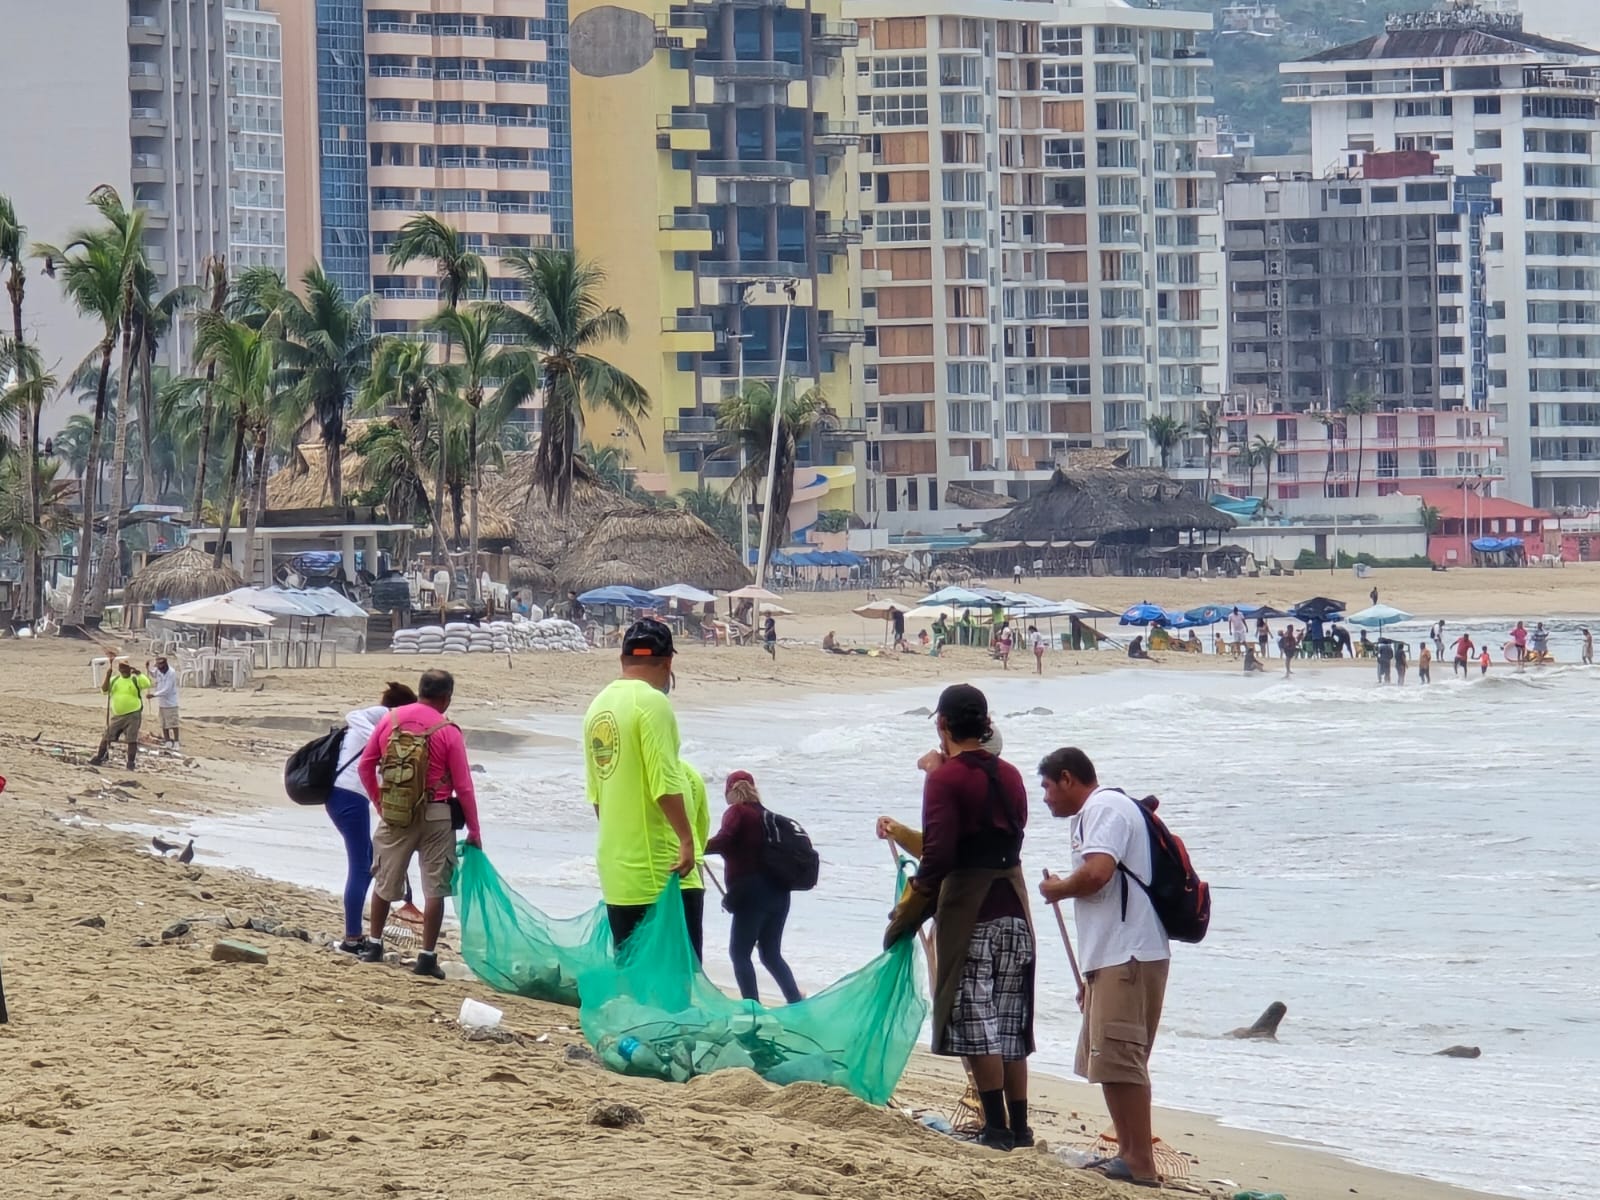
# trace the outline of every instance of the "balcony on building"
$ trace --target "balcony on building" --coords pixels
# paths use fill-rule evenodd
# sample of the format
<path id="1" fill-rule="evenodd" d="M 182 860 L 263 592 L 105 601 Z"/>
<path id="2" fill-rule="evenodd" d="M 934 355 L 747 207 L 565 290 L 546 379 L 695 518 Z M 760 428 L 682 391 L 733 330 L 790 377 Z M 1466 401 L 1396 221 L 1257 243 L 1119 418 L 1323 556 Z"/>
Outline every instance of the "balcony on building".
<path id="1" fill-rule="evenodd" d="M 863 417 L 837 417 L 823 421 L 819 426 L 824 442 L 832 446 L 845 446 L 862 441 L 867 437 L 869 432 L 868 423 Z"/>
<path id="2" fill-rule="evenodd" d="M 132 184 L 157 184 L 164 183 L 167 177 L 164 163 L 160 155 L 145 153 L 136 153 L 132 158 L 131 180 Z"/>
<path id="3" fill-rule="evenodd" d="M 165 83 L 159 67 L 155 63 L 134 61 L 129 64 L 129 82 L 130 92 L 165 91 Z"/>
<path id="4" fill-rule="evenodd" d="M 133 15 L 128 18 L 128 45 L 133 46 L 149 46 L 162 44 L 165 40 L 166 34 L 165 24 L 157 17 L 148 15 Z"/>
<path id="5" fill-rule="evenodd" d="M 684 151 L 708 151 L 711 146 L 709 119 L 708 114 L 696 112 L 675 112 L 656 115 L 657 149 Z"/>
<path id="6" fill-rule="evenodd" d="M 700 176 L 722 179 L 770 183 L 784 183 L 807 177 L 808 172 L 803 165 L 775 160 L 743 159 L 724 160 L 700 159 L 695 164 L 696 171 Z"/>
<path id="7" fill-rule="evenodd" d="M 681 8 L 656 14 L 655 22 L 658 33 L 658 42 L 664 38 L 671 49 L 693 49 L 702 45 L 708 35 L 709 21 L 707 14 Z"/>
<path id="8" fill-rule="evenodd" d="M 702 449 L 722 445 L 722 433 L 718 430 L 716 415 L 709 413 L 696 413 L 664 418 L 663 423 L 665 445 L 670 449 Z M 730 460 L 736 468 L 737 460 Z"/>
<path id="9" fill-rule="evenodd" d="M 813 134 L 813 141 L 824 148 L 825 152 L 836 153 L 860 144 L 862 136 L 860 121 L 839 119 L 818 112 L 814 115 Z"/>
<path id="10" fill-rule="evenodd" d="M 802 79 L 805 74 L 803 66 L 776 59 L 695 59 L 693 65 L 694 74 L 729 83 L 782 84 Z"/>
<path id="11" fill-rule="evenodd" d="M 716 341 L 712 318 L 708 315 L 693 314 L 664 317 L 661 321 L 662 347 L 664 352 L 675 353 L 709 353 L 716 349 Z"/>
<path id="12" fill-rule="evenodd" d="M 819 246 L 825 249 L 842 251 L 848 245 L 860 243 L 863 239 L 863 229 L 860 219 L 837 218 L 818 212 L 815 223 L 815 236 Z"/>
<path id="13" fill-rule="evenodd" d="M 167 120 L 161 109 L 145 107 L 136 107 L 130 111 L 130 136 L 134 138 L 164 138 L 167 127 Z"/>
<path id="14" fill-rule="evenodd" d="M 856 21 L 850 20 L 825 20 L 819 17 L 814 17 L 812 27 L 812 44 L 827 54 L 837 54 L 845 48 L 859 44 L 859 29 Z"/>
<path id="15" fill-rule="evenodd" d="M 705 252 L 713 249 L 713 238 L 709 215 L 702 213 L 672 213 L 659 216 L 658 248 L 675 252 Z"/>
<path id="16" fill-rule="evenodd" d="M 834 346 L 855 344 L 864 342 L 865 334 L 864 321 L 858 318 L 843 318 L 835 316 L 832 312 L 824 310 L 818 314 L 818 338 L 821 343 Z"/>

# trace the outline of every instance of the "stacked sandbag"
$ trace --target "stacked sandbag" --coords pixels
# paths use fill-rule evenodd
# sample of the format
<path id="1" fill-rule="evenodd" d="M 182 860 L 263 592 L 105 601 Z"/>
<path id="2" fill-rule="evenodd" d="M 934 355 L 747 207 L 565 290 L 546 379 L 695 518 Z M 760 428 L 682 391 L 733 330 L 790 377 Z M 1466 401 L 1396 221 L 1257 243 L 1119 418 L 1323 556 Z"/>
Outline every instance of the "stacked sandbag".
<path id="1" fill-rule="evenodd" d="M 404 628 L 394 631 L 391 642 L 391 653 L 414 655 L 419 654 L 419 642 L 420 630 L 413 628 Z"/>
<path id="2" fill-rule="evenodd" d="M 450 621 L 443 626 L 444 634 L 443 650 L 447 653 L 464 653 L 469 650 L 469 638 L 474 626 L 466 622 L 458 621 Z"/>
<path id="3" fill-rule="evenodd" d="M 513 648 L 513 627 L 510 622 L 503 620 L 498 620 L 491 623 L 488 627 L 492 640 L 492 649 L 496 652 L 510 652 Z"/>
<path id="4" fill-rule="evenodd" d="M 494 635 L 490 629 L 483 627 L 474 627 L 468 635 L 468 652 L 479 653 L 488 653 L 494 651 Z"/>
<path id="5" fill-rule="evenodd" d="M 445 651 L 445 630 L 440 626 L 436 625 L 420 626 L 415 631 L 417 635 L 417 654 L 436 655 Z"/>
<path id="6" fill-rule="evenodd" d="M 581 629 L 574 623 L 560 619 L 550 618 L 528 625 L 528 648 L 533 651 L 572 653 L 588 652 L 589 647 Z"/>

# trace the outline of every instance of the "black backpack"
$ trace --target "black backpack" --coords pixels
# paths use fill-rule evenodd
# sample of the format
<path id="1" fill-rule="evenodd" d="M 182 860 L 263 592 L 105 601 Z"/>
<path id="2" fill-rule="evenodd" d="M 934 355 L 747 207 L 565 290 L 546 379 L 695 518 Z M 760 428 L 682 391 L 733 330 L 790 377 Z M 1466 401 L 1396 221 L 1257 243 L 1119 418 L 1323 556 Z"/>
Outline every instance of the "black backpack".
<path id="1" fill-rule="evenodd" d="M 763 809 L 764 843 L 761 862 L 763 872 L 774 884 L 787 891 L 809 891 L 815 887 L 819 879 L 820 858 L 804 828 L 794 819 Z"/>
<path id="2" fill-rule="evenodd" d="M 347 726 L 339 726 L 323 736 L 308 742 L 289 757 L 284 768 L 284 786 L 289 798 L 298 804 L 310 806 L 326 804 L 339 774 L 349 764 L 340 758 Z"/>
<path id="3" fill-rule="evenodd" d="M 1159 802 L 1153 795 L 1134 802 L 1145 819 L 1151 852 L 1152 877 L 1148 885 L 1119 862 L 1118 870 L 1122 877 L 1122 915 L 1126 920 L 1129 878 L 1148 895 L 1157 916 L 1171 939 L 1187 943 L 1199 943 L 1207 934 L 1210 916 L 1210 890 L 1193 868 L 1184 842 L 1169 829 L 1156 813 Z"/>

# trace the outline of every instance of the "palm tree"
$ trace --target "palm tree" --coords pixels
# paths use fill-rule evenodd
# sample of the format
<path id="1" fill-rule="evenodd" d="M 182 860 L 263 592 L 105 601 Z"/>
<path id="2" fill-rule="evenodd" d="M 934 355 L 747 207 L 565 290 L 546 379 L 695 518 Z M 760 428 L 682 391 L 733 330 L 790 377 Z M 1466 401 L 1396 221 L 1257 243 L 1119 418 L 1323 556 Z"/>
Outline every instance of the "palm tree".
<path id="1" fill-rule="evenodd" d="M 1338 423 L 1330 411 L 1315 411 L 1310 414 L 1313 420 L 1323 429 L 1327 443 L 1323 485 L 1324 498 L 1331 497 L 1331 477 L 1335 463 L 1335 433 Z"/>
<path id="2" fill-rule="evenodd" d="M 712 455 L 738 459 L 741 449 L 746 466 L 734 477 L 729 490 L 749 503 L 755 496 L 757 487 L 768 475 L 775 416 L 779 421 L 778 455 L 773 475 L 771 520 L 767 522 L 766 560 L 788 537 L 788 510 L 792 498 L 798 445 L 832 414 L 823 395 L 815 388 L 797 396 L 792 379 L 788 385 L 780 413 L 772 386 L 762 381 L 748 382 L 744 392 L 721 402 L 716 420 L 725 444 Z"/>
<path id="3" fill-rule="evenodd" d="M 1261 465 L 1257 450 L 1247 442 L 1242 442 L 1235 445 L 1233 453 L 1236 460 L 1248 470 L 1248 479 L 1247 494 L 1253 494 L 1254 488 L 1254 477 L 1256 469 Z"/>
<path id="4" fill-rule="evenodd" d="M 462 300 L 485 291 L 488 284 L 488 275 L 483 259 L 468 247 L 461 234 L 436 216 L 419 212 L 403 225 L 390 248 L 388 266 L 391 271 L 399 271 L 420 258 L 434 262 L 444 306 L 452 311 L 458 308 Z"/>
<path id="5" fill-rule="evenodd" d="M 1370 393 L 1358 392 L 1348 396 L 1343 405 L 1346 414 L 1355 418 L 1358 442 L 1358 450 L 1354 493 L 1355 497 L 1360 497 L 1364 459 L 1364 415 L 1375 411 L 1377 407 L 1376 401 Z"/>
<path id="6" fill-rule="evenodd" d="M 220 525 L 213 560 L 213 569 L 220 569 L 239 493 L 241 473 L 252 445 L 264 446 L 265 431 L 271 416 L 269 405 L 275 367 L 274 350 L 278 343 L 275 320 L 262 329 L 207 309 L 197 320 L 196 359 L 208 368 L 209 385 L 198 379 L 192 382 L 208 389 L 219 408 L 232 416 L 234 430 L 224 502 L 220 507 Z M 240 573 L 248 580 L 253 572 L 253 536 L 247 538 Z"/>
<path id="7" fill-rule="evenodd" d="M 445 308 L 428 321 L 425 328 L 443 335 L 447 346 L 460 346 L 462 362 L 445 370 L 459 388 L 469 410 L 467 441 L 471 490 L 469 524 L 469 595 L 475 604 L 479 598 L 479 501 L 481 490 L 480 419 L 487 389 L 493 380 L 502 380 L 493 411 L 491 444 L 497 443 L 498 428 L 523 397 L 539 386 L 531 361 L 525 353 L 501 347 L 496 340 L 507 324 L 509 310 L 500 305 L 481 303 L 462 309 Z"/>
<path id="8" fill-rule="evenodd" d="M 525 287 L 527 312 L 506 308 L 505 330 L 536 356 L 539 377 L 523 372 L 523 383 L 535 382 L 542 397 L 542 425 L 532 478 L 558 514 L 565 514 L 570 507 L 578 453 L 583 441 L 585 409 L 601 409 L 630 436 L 639 437 L 638 419 L 647 412 L 651 401 L 644 387 L 632 377 L 591 352 L 599 343 L 627 340 L 629 324 L 620 309 L 602 306 L 599 295 L 606 276 L 599 266 L 566 250 L 512 251 L 506 261 Z"/>
<path id="9" fill-rule="evenodd" d="M 78 412 L 68 418 L 63 427 L 47 444 L 46 455 L 54 455 L 79 481 L 80 498 L 85 492 L 87 485 L 86 481 L 91 446 L 96 436 L 92 417 Z"/>
<path id="10" fill-rule="evenodd" d="M 1263 508 L 1271 508 L 1271 480 L 1273 467 L 1280 448 L 1277 441 L 1258 434 L 1253 445 L 1253 452 L 1256 458 L 1265 469 L 1265 483 L 1264 488 L 1265 498 Z"/>
<path id="11" fill-rule="evenodd" d="M 677 507 L 697 517 L 713 529 L 731 546 L 737 549 L 741 542 L 739 523 L 744 517 L 741 507 L 726 492 L 713 489 L 703 485 L 697 488 L 680 490 L 677 495 Z"/>
<path id="12" fill-rule="evenodd" d="M 373 367 L 356 400 L 356 411 L 372 415 L 393 407 L 403 414 L 404 436 L 409 439 L 408 461 L 419 465 L 431 457 L 439 469 L 434 482 L 432 503 L 427 502 L 429 489 L 423 485 L 419 501 L 429 513 L 433 530 L 434 554 L 442 554 L 447 542 L 443 531 L 444 473 L 448 454 L 440 452 L 444 437 L 446 409 L 452 384 L 446 369 L 433 362 L 429 347 L 425 343 L 399 338 L 384 338 L 377 343 L 373 358 Z M 392 464 L 396 450 L 390 434 L 378 449 Z M 405 515 L 391 503 L 389 513 L 395 520 L 410 520 L 410 508 L 404 508 Z M 436 447 L 431 452 L 425 449 L 431 438 Z M 373 479 L 367 478 L 368 487 L 375 486 Z"/>
<path id="13" fill-rule="evenodd" d="M 1442 510 L 1425 502 L 1419 502 L 1419 520 L 1424 526 L 1425 532 L 1431 535 L 1438 532 L 1442 516 Z"/>
<path id="14" fill-rule="evenodd" d="M 370 369 L 374 339 L 370 322 L 371 296 L 349 301 L 338 284 L 326 276 L 319 266 L 313 266 L 302 275 L 303 298 L 286 288 L 276 298 L 276 312 L 283 327 L 283 342 L 278 352 L 295 401 L 318 422 L 326 453 L 329 489 L 334 507 L 342 505 L 342 449 L 345 438 L 345 411 Z"/>
<path id="15" fill-rule="evenodd" d="M 1226 425 L 1222 417 L 1219 404 L 1203 404 L 1195 416 L 1194 432 L 1204 439 L 1206 447 L 1206 470 L 1205 499 L 1209 501 L 1212 492 L 1213 460 L 1217 444 L 1226 431 Z"/>
<path id="16" fill-rule="evenodd" d="M 107 227 L 75 233 L 64 248 L 37 244 L 32 251 L 59 272 L 66 293 L 83 315 L 100 320 L 103 329 L 92 431 L 88 449 L 77 560 L 66 623 L 80 626 L 91 604 L 90 584 L 103 604 L 116 549 L 115 529 L 120 526 L 123 499 L 121 481 L 125 464 L 132 326 L 129 316 L 138 273 L 144 262 L 142 246 L 143 212 L 125 210 L 115 190 L 102 187 L 91 194 L 89 203 L 107 219 Z M 101 444 L 106 419 L 110 366 L 120 336 L 123 344 L 118 399 L 124 415 L 117 423 L 113 476 L 118 482 L 119 497 L 104 539 L 110 552 L 102 552 L 103 565 L 97 572 L 94 562 L 94 519 L 98 502 Z"/>
<path id="17" fill-rule="evenodd" d="M 26 230 L 17 217 L 13 203 L 9 197 L 0 194 L 0 267 L 6 275 L 6 288 L 12 308 L 12 358 L 10 370 L 15 370 L 19 379 L 24 375 L 18 364 L 24 354 L 23 306 L 26 288 Z M 36 547 L 23 554 L 22 592 L 18 615 L 24 621 L 33 619 L 39 590 L 40 568 L 40 548 Z M 19 444 L 29 453 L 31 461 L 38 463 L 39 427 L 43 396 L 31 401 L 32 407 L 18 412 Z M 36 494 L 30 487 L 26 494 L 29 523 L 33 527 L 40 525 Z M 7 374 L 7 369 L 0 369 L 0 379 Z"/>
<path id="18" fill-rule="evenodd" d="M 1157 415 L 1146 419 L 1146 431 L 1150 439 L 1156 446 L 1160 455 L 1162 470 L 1168 469 L 1172 451 L 1189 433 L 1187 426 L 1175 417 Z"/>
<path id="19" fill-rule="evenodd" d="M 199 418 L 195 479 L 192 511 L 195 520 L 199 522 L 205 493 L 213 427 L 214 403 L 211 388 L 214 378 L 215 365 L 207 364 L 207 384 Z M 203 273 L 211 289 L 209 312 L 220 313 L 228 300 L 229 279 L 226 259 L 211 257 L 204 262 Z"/>

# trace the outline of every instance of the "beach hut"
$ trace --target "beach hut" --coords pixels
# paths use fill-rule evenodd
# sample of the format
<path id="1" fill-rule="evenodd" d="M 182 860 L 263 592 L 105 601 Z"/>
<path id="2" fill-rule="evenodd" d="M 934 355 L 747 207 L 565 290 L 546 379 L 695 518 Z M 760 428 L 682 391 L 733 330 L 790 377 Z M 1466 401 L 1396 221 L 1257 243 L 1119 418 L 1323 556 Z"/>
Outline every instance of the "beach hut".
<path id="1" fill-rule="evenodd" d="M 735 589 L 749 583 L 752 576 L 733 548 L 699 518 L 682 510 L 633 508 L 615 511 L 601 519 L 555 567 L 559 588 L 581 591 L 612 585 L 627 585 L 645 590 L 677 583 L 687 583 L 709 590 Z"/>
<path id="2" fill-rule="evenodd" d="M 548 502 L 543 491 L 533 483 L 534 451 L 505 453 L 503 468 L 484 471 L 483 493 L 510 521 L 514 546 L 519 555 L 551 570 L 580 545 L 603 519 L 614 512 L 631 509 L 627 501 L 602 484 L 582 460 L 577 461 L 571 503 L 566 513 L 558 513 Z"/>
<path id="3" fill-rule="evenodd" d="M 1183 544 L 1201 546 L 1212 533 L 1219 535 L 1236 527 L 1235 519 L 1185 492 L 1182 485 L 1161 470 L 1148 468 L 1058 470 L 1046 489 L 984 526 L 989 539 L 998 541 L 1049 542 L 1052 546 L 1068 542 L 1092 541 L 1094 563 L 1113 573 L 1131 574 L 1140 560 L 1140 551 Z M 1055 553 L 1054 549 L 1043 552 L 1047 563 Z"/>
<path id="4" fill-rule="evenodd" d="M 124 599 L 127 605 L 147 608 L 162 600 L 172 603 L 182 603 L 228 592 L 241 586 L 243 581 L 237 572 L 229 567 L 213 568 L 211 555 L 192 547 L 183 547 L 154 559 L 133 577 L 126 586 Z"/>

